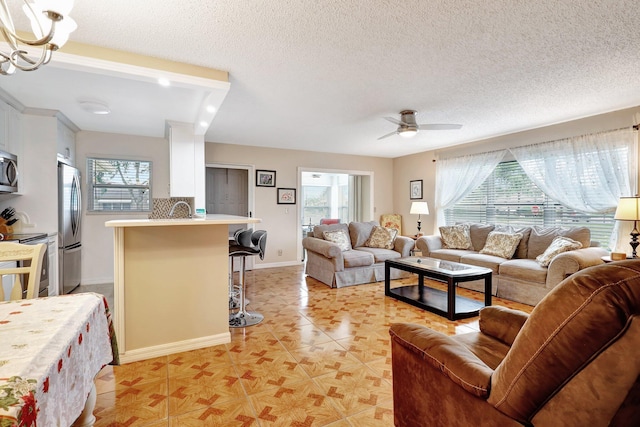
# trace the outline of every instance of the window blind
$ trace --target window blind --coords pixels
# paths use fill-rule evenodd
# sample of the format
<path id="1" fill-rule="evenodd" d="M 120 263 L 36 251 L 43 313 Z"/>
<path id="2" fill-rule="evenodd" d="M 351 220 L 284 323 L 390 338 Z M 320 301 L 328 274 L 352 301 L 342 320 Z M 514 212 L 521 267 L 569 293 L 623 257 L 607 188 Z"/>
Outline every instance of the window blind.
<path id="1" fill-rule="evenodd" d="M 89 179 L 89 186 L 87 207 L 89 211 L 97 211 L 146 212 L 151 210 L 151 175 L 152 165 L 150 161 L 129 160 L 121 159 L 109 159 L 87 158 L 87 172 Z"/>
<path id="2" fill-rule="evenodd" d="M 613 211 L 605 214 L 590 214 L 570 209 L 549 197 L 538 188 L 528 177 L 516 161 L 501 162 L 483 184 L 454 206 L 445 210 L 445 220 L 448 225 L 457 222 L 472 222 L 522 226 L 542 226 L 549 227 L 556 226 L 569 227 L 584 226 L 590 228 L 592 240 L 599 242 L 601 246 L 607 247 L 614 226 Z M 592 190 L 597 192 L 597 187 Z"/>

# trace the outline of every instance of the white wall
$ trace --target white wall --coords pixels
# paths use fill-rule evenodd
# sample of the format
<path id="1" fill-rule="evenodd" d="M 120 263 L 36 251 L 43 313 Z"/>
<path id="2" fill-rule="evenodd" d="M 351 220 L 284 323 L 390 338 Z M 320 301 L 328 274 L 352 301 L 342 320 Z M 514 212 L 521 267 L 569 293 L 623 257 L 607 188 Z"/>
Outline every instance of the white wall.
<path id="1" fill-rule="evenodd" d="M 82 241 L 83 247 L 81 284 L 96 284 L 113 282 L 114 255 L 113 250 L 113 229 L 105 227 L 104 222 L 115 219 L 134 218 L 147 218 L 148 214 L 134 214 L 128 213 L 116 214 L 88 213 L 86 209 L 87 193 L 86 157 L 117 158 L 127 158 L 152 161 L 152 198 L 167 198 L 169 181 L 169 151 L 168 142 L 162 138 L 156 138 L 117 134 L 81 131 L 76 134 L 76 166 L 82 174 L 83 209 L 82 228 Z"/>
<path id="2" fill-rule="evenodd" d="M 427 234 L 434 234 L 436 216 L 434 203 L 435 197 L 435 170 L 437 158 L 448 158 L 544 142 L 627 127 L 637 124 L 640 117 L 640 106 L 582 119 L 478 141 L 445 149 L 396 158 L 393 163 L 393 187 L 395 196 L 394 205 L 397 212 L 403 215 L 403 225 L 408 224 L 415 230 L 417 219 L 417 215 L 410 215 L 409 180 L 424 179 L 424 200 L 428 202 L 430 209 L 430 214 L 428 218 L 422 218 L 422 233 Z"/>
<path id="3" fill-rule="evenodd" d="M 307 169 L 321 169 L 374 171 L 374 219 L 379 219 L 379 214 L 389 212 L 393 209 L 392 178 L 392 159 L 363 156 L 344 155 L 295 150 L 287 150 L 214 143 L 205 143 L 205 162 L 209 164 L 217 163 L 238 164 L 253 166 L 257 169 L 276 170 L 276 187 L 255 187 L 255 217 L 262 218 L 262 223 L 256 225 L 256 229 L 263 229 L 268 231 L 266 256 L 264 261 L 256 260 L 256 265 L 290 265 L 300 263 L 301 231 L 298 227 L 298 203 L 294 206 L 277 204 L 277 187 L 296 188 L 298 194 L 298 166 Z M 282 255 L 278 257 L 278 250 L 282 250 Z"/>

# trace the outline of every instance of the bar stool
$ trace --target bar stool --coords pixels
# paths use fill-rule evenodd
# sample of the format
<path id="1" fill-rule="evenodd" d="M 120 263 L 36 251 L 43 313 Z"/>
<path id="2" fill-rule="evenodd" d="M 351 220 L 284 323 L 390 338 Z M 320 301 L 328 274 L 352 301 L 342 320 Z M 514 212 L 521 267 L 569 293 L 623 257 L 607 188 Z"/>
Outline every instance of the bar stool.
<path id="1" fill-rule="evenodd" d="M 264 258 L 267 234 L 266 230 L 257 230 L 251 234 L 251 240 L 249 245 L 231 245 L 229 248 L 229 254 L 230 258 L 239 257 L 240 262 L 239 288 L 238 288 L 240 304 L 238 312 L 229 315 L 229 327 L 242 327 L 255 325 L 259 323 L 264 319 L 263 315 L 259 313 L 246 311 L 245 286 L 245 257 L 258 255 L 262 261 Z M 246 240 L 240 240 L 241 243 L 246 243 Z"/>
<path id="2" fill-rule="evenodd" d="M 233 258 L 230 249 L 229 262 L 229 310 L 237 309 L 240 307 L 239 294 L 239 286 L 234 285 Z M 254 232 L 250 229 L 246 230 L 242 229 L 237 229 L 234 233 L 233 239 L 229 239 L 229 247 L 236 246 L 242 246 L 251 247 L 251 236 Z M 249 304 L 248 299 L 245 304 Z"/>

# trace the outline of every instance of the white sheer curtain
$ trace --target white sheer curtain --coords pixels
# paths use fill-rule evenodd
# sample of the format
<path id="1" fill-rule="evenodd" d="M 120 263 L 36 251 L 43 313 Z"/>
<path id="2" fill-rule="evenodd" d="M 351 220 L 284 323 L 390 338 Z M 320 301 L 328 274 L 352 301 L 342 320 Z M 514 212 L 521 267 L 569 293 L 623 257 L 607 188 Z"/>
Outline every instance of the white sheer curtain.
<path id="1" fill-rule="evenodd" d="M 498 151 L 439 160 L 436 164 L 436 184 L 435 203 L 437 219 L 436 228 L 445 224 L 444 210 L 454 205 L 475 189 L 482 184 L 504 157 L 507 150 Z"/>
<path id="2" fill-rule="evenodd" d="M 547 195 L 572 209 L 590 213 L 605 213 L 614 211 L 621 196 L 630 196 L 636 193 L 637 154 L 637 133 L 630 128 L 581 136 L 509 149 L 530 179 Z M 611 245 L 615 246 L 620 227 L 616 227 Z"/>

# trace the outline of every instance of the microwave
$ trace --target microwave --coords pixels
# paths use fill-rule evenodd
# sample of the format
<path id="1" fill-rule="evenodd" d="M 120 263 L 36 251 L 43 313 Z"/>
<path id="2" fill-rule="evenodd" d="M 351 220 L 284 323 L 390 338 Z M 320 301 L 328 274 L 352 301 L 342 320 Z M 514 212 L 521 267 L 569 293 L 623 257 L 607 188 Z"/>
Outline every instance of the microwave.
<path id="1" fill-rule="evenodd" d="M 7 152 L 0 151 L 0 193 L 14 193 L 18 191 L 18 163 L 17 156 Z"/>

